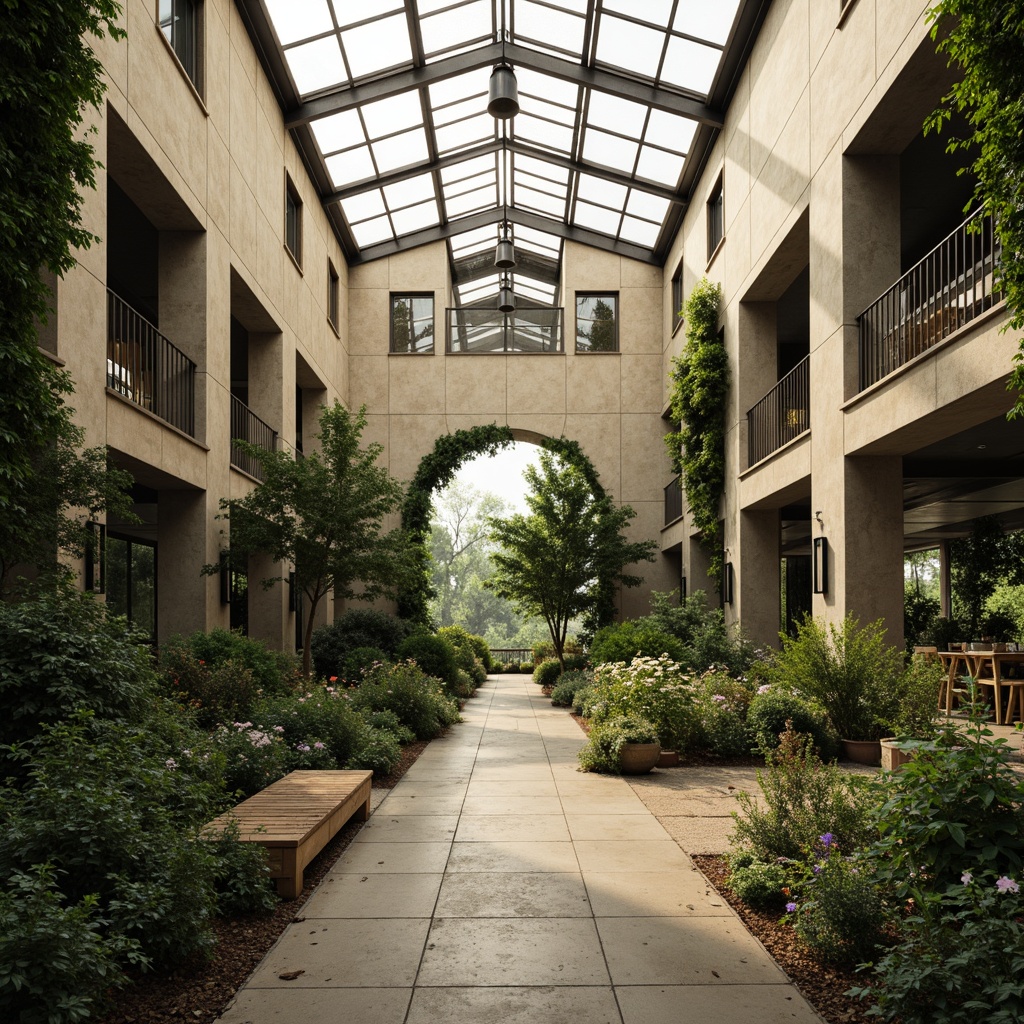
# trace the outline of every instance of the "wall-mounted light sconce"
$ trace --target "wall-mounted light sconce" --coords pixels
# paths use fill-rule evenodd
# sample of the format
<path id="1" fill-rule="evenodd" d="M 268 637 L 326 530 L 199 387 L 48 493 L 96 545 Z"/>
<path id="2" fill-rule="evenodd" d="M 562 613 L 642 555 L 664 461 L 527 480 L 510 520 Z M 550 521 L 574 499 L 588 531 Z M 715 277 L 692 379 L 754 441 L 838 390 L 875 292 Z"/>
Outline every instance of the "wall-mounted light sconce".
<path id="1" fill-rule="evenodd" d="M 814 513 L 814 517 L 817 522 L 819 526 L 823 531 L 824 525 L 822 517 L 822 510 L 819 510 Z"/>
<path id="2" fill-rule="evenodd" d="M 680 575 L 680 585 L 679 589 L 680 593 L 680 604 L 685 603 L 687 596 L 687 579 L 685 575 Z"/>
<path id="3" fill-rule="evenodd" d="M 731 562 L 726 562 L 723 567 L 721 597 L 723 604 L 733 604 L 733 586 L 734 582 L 733 565 Z"/>
<path id="4" fill-rule="evenodd" d="M 230 555 L 228 551 L 222 551 L 219 558 L 220 603 L 228 606 L 231 602 L 231 578 Z"/>
<path id="5" fill-rule="evenodd" d="M 84 584 L 85 590 L 95 593 L 105 593 L 105 549 L 106 529 L 104 524 L 94 521 L 87 521 L 86 526 L 86 537 L 84 567 Z"/>
<path id="6" fill-rule="evenodd" d="M 821 537 L 813 539 L 813 594 L 827 594 L 829 581 L 828 576 L 828 543 L 826 537 Z"/>

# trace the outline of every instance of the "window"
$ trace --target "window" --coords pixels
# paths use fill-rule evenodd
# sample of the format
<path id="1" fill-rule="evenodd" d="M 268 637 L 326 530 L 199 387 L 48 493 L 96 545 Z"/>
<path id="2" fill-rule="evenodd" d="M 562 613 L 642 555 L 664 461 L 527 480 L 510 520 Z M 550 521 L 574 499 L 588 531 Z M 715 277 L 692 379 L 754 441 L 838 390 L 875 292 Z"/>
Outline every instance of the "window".
<path id="1" fill-rule="evenodd" d="M 576 352 L 618 352 L 617 306 L 618 297 L 617 293 L 576 293 Z"/>
<path id="2" fill-rule="evenodd" d="M 672 278 L 672 331 L 674 332 L 683 321 L 683 296 L 682 265 L 680 264 Z"/>
<path id="3" fill-rule="evenodd" d="M 707 256 L 709 263 L 724 237 L 724 194 L 722 177 L 720 175 L 715 185 L 707 204 Z"/>
<path id="4" fill-rule="evenodd" d="M 113 614 L 125 616 L 134 626 L 144 632 L 155 642 L 156 638 L 156 570 L 157 550 L 155 544 L 132 538 L 107 533 L 105 548 L 105 584 L 107 609 Z"/>
<path id="5" fill-rule="evenodd" d="M 302 202 L 295 187 L 290 178 L 286 174 L 285 209 L 285 243 L 286 247 L 298 266 L 301 268 L 302 224 L 301 218 Z"/>
<path id="6" fill-rule="evenodd" d="M 390 352 L 395 353 L 432 353 L 434 349 L 434 297 L 432 293 L 425 294 L 391 294 L 391 335 Z"/>
<path id="7" fill-rule="evenodd" d="M 329 321 L 336 331 L 339 326 L 339 299 L 340 287 L 339 276 L 332 262 L 328 258 L 328 278 L 327 311 Z"/>
<path id="8" fill-rule="evenodd" d="M 159 26 L 186 73 L 195 86 L 199 88 L 199 5 L 196 0 L 159 0 Z"/>

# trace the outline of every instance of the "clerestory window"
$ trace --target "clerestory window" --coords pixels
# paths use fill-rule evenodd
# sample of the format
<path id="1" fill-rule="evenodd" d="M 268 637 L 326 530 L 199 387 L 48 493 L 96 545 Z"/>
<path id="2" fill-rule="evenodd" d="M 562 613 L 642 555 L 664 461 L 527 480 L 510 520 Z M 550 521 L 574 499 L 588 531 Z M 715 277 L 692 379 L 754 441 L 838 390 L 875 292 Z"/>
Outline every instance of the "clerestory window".
<path id="1" fill-rule="evenodd" d="M 576 293 L 576 352 L 618 352 L 618 295 L 614 293 Z"/>

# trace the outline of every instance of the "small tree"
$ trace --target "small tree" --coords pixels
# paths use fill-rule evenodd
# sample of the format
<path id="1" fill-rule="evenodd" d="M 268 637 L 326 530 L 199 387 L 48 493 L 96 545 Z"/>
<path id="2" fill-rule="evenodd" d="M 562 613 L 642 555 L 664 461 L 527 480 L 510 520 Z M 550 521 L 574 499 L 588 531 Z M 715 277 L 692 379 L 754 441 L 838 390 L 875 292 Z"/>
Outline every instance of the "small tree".
<path id="1" fill-rule="evenodd" d="M 544 618 L 559 661 L 564 669 L 564 649 L 569 624 L 572 619 L 593 610 L 606 596 L 602 590 L 610 580 L 627 587 L 638 586 L 643 578 L 622 572 L 631 563 L 654 560 L 654 541 L 629 542 L 621 532 L 636 513 L 629 505 L 615 506 L 607 495 L 598 497 L 577 465 L 560 465 L 550 452 L 543 451 L 537 467 L 528 467 L 524 474 L 530 490 L 526 497 L 530 515 L 517 514 L 506 519 L 490 518 L 491 536 L 503 549 L 491 557 L 496 570 L 487 585 L 500 596 L 512 602 L 525 615 Z"/>
<path id="2" fill-rule="evenodd" d="M 361 435 L 366 423 L 364 406 L 354 418 L 338 401 L 323 409 L 320 421 L 321 450 L 296 460 L 290 452 L 270 451 L 243 441 L 233 442 L 260 465 L 265 480 L 242 499 L 221 499 L 222 517 L 231 520 L 231 551 L 268 554 L 277 562 L 289 562 L 293 567 L 295 584 L 310 602 L 303 644 L 303 670 L 310 673 L 310 642 L 317 606 L 331 589 L 336 598 L 367 600 L 380 596 L 394 597 L 408 582 L 413 568 L 412 545 L 401 529 L 383 532 L 383 519 L 399 510 L 403 496 L 402 486 L 376 461 L 383 448 L 379 443 L 360 448 Z M 261 581 L 266 589 L 284 580 L 285 576 L 272 576 Z M 220 565 L 204 566 L 207 575 L 220 571 Z"/>

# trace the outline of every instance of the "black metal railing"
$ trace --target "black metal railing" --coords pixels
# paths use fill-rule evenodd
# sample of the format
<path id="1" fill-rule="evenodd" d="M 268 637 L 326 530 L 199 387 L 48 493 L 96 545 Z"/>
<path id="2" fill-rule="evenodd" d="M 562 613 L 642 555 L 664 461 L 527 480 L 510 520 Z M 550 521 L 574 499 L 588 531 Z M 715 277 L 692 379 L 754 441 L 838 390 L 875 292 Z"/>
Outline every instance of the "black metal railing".
<path id="1" fill-rule="evenodd" d="M 810 423 L 809 407 L 810 389 L 808 355 L 783 378 L 756 404 L 747 412 L 748 426 L 748 465 L 754 465 L 809 429 Z"/>
<path id="2" fill-rule="evenodd" d="M 666 526 L 683 516 L 683 494 L 680 477 L 676 476 L 664 489 L 664 522 Z"/>
<path id="3" fill-rule="evenodd" d="M 994 272 L 1001 254 L 992 216 L 982 216 L 979 209 L 863 312 L 858 318 L 860 371 L 859 390 L 864 390 L 928 349 L 993 306 L 1001 298 L 994 285 Z"/>
<path id="4" fill-rule="evenodd" d="M 259 460 L 243 451 L 235 441 L 239 440 L 253 444 L 270 451 L 275 451 L 277 446 L 277 432 L 250 410 L 244 402 L 232 394 L 231 399 L 231 456 L 231 465 L 257 479 L 262 481 L 264 477 Z"/>
<path id="5" fill-rule="evenodd" d="M 505 666 L 511 664 L 534 663 L 534 650 L 530 647 L 520 648 L 491 648 L 490 652 L 492 663 L 497 666 Z"/>
<path id="6" fill-rule="evenodd" d="M 511 314 L 504 314 L 496 310 L 471 308 L 448 308 L 447 315 L 446 350 L 448 354 L 471 353 L 561 353 L 563 349 L 563 309 L 556 306 L 534 309 L 521 309 Z"/>
<path id="7" fill-rule="evenodd" d="M 195 432 L 195 363 L 186 356 L 142 316 L 108 288 L 108 318 L 106 360 L 106 379 L 108 388 L 192 437 Z"/>

